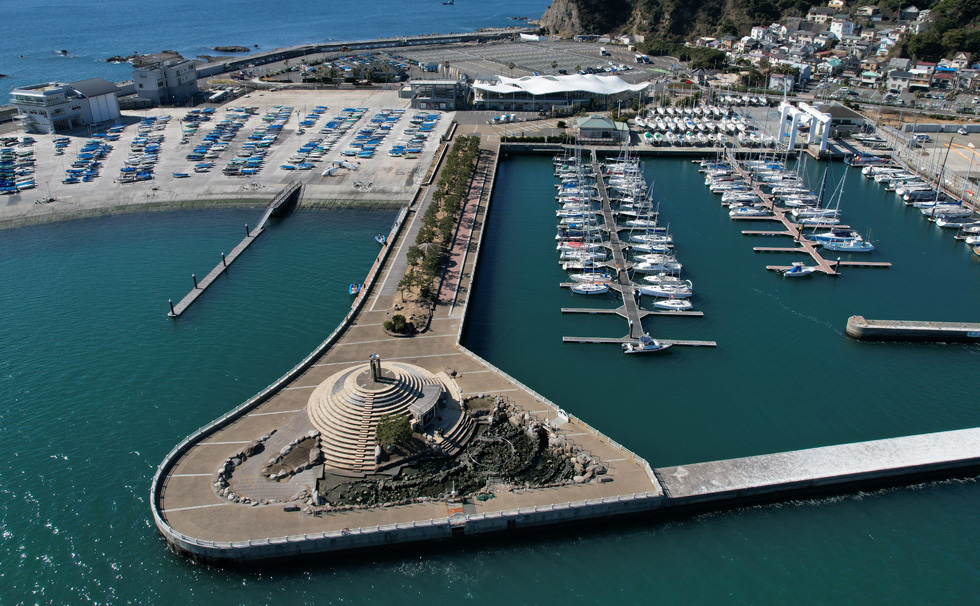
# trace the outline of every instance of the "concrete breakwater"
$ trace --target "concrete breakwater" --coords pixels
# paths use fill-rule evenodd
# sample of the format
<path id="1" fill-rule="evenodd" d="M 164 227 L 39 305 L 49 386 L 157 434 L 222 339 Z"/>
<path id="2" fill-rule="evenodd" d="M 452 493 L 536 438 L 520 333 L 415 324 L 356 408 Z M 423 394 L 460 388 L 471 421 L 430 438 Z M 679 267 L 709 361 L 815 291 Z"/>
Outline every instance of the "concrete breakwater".
<path id="1" fill-rule="evenodd" d="M 976 343 L 980 342 L 980 323 L 877 320 L 867 319 L 862 316 L 851 316 L 848 320 L 845 333 L 854 339 L 876 341 L 886 340 L 944 342 L 967 342 Z"/>
<path id="2" fill-rule="evenodd" d="M 392 545 L 462 539 L 569 523 L 593 522 L 637 514 L 651 520 L 703 510 L 735 508 L 761 500 L 780 501 L 805 495 L 841 492 L 889 483 L 902 484 L 935 474 L 953 475 L 973 473 L 980 464 L 980 428 L 889 439 L 680 466 L 651 469 L 647 462 L 505 375 L 458 343 L 465 313 L 448 315 L 442 310 L 427 341 L 389 343 L 391 355 L 408 359 L 433 358 L 432 366 L 460 371 L 460 392 L 490 394 L 505 392 L 531 401 L 535 408 L 525 408 L 579 440 L 590 440 L 589 449 L 600 458 L 617 466 L 612 482 L 534 490 L 501 491 L 491 501 L 464 504 L 458 508 L 442 501 L 313 515 L 275 505 L 250 507 L 218 502 L 210 489 L 212 461 L 197 444 L 209 444 L 210 452 L 235 451 L 217 431 L 240 422 L 265 432 L 272 409 L 248 417 L 244 407 L 197 433 L 177 447 L 157 472 L 152 495 L 154 517 L 158 528 L 175 551 L 196 559 L 220 564 L 388 547 Z M 352 364 L 380 341 L 367 339 L 387 308 L 383 278 L 372 288 L 370 281 L 361 297 L 378 297 L 383 303 L 359 308 L 361 316 L 349 315 L 334 334 L 348 331 L 351 338 L 346 345 L 332 341 L 317 351 L 331 351 L 315 365 L 312 355 L 305 365 L 329 368 Z M 304 385 L 313 385 L 317 380 L 305 380 L 282 400 L 289 412 L 305 401 L 300 395 Z M 419 356 L 419 343 L 433 343 L 445 337 L 437 352 Z M 463 265 L 476 262 L 482 241 L 482 220 L 473 257 Z M 270 392 L 286 385 L 286 378 L 260 396 L 276 397 Z M 236 517 L 249 528 L 227 523 Z M 393 240 L 388 249 L 399 249 L 400 243 Z"/>

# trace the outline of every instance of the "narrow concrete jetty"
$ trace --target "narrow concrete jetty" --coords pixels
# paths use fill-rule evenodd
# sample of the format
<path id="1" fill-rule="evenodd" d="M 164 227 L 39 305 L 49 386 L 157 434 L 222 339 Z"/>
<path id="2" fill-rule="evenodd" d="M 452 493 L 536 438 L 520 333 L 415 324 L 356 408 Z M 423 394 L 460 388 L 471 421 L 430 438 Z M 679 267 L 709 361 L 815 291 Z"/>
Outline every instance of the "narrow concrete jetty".
<path id="1" fill-rule="evenodd" d="M 876 320 L 867 319 L 862 316 L 852 316 L 847 320 L 846 334 L 854 339 L 878 341 L 886 340 L 940 342 L 966 342 L 975 343 L 980 342 L 980 323 Z"/>
<path id="2" fill-rule="evenodd" d="M 256 238 L 264 232 L 266 223 L 271 216 L 280 214 L 295 204 L 299 199 L 301 187 L 301 182 L 293 182 L 277 194 L 265 211 L 256 226 L 250 230 L 246 230 L 246 237 L 226 255 L 222 252 L 222 260 L 203 279 L 199 280 L 193 274 L 194 288 L 175 305 L 171 300 L 168 316 L 172 318 L 179 317 L 214 281 L 220 275 L 247 249 Z"/>
<path id="3" fill-rule="evenodd" d="M 915 478 L 944 472 L 950 474 L 980 466 L 980 428 L 957 430 L 870 441 L 655 469 L 655 473 L 665 493 L 663 508 L 697 505 L 740 506 L 761 498 L 775 500 L 805 494 L 837 491 L 899 481 L 910 482 Z"/>

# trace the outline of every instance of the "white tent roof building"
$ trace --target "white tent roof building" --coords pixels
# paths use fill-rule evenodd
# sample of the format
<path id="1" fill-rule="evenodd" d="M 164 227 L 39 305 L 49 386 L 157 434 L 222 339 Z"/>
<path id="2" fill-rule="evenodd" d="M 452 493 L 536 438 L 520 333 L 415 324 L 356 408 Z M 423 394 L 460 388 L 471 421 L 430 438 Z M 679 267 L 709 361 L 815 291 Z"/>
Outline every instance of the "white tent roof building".
<path id="1" fill-rule="evenodd" d="M 603 76 L 587 74 L 563 75 L 527 76 L 519 78 L 510 78 L 503 76 L 478 77 L 472 85 L 475 109 L 537 111 L 559 107 L 570 108 L 588 106 L 594 103 L 604 106 L 622 99 L 634 97 L 649 86 L 649 82 L 630 84 L 617 76 Z"/>

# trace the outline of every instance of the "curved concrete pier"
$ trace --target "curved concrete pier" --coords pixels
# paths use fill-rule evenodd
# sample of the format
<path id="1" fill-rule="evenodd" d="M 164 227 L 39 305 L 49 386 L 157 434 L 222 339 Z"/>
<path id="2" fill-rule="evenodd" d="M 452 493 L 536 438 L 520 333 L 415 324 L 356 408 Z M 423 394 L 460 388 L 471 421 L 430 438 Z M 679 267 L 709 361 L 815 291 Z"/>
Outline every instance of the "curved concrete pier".
<path id="1" fill-rule="evenodd" d="M 396 544 L 459 538 L 619 515 L 731 508 L 762 499 L 777 500 L 815 492 L 839 492 L 886 482 L 898 484 L 936 473 L 951 475 L 973 472 L 980 466 L 980 429 L 968 429 L 656 469 L 638 456 L 466 349 L 459 343 L 490 199 L 481 189 L 472 221 L 476 253 L 462 256 L 454 295 L 437 306 L 427 332 L 412 339 L 389 337 L 382 329 L 405 267 L 404 255 L 414 238 L 431 192 L 424 194 L 415 214 L 402 213 L 347 318 L 318 348 L 281 379 L 233 411 L 184 439 L 160 464 L 151 486 L 151 507 L 156 527 L 176 552 L 203 561 L 226 563 L 384 547 Z M 218 495 L 214 485 L 228 461 L 262 435 L 275 450 L 274 432 L 305 412 L 311 392 L 331 375 L 357 365 L 379 350 L 387 360 L 398 360 L 451 376 L 459 396 L 500 395 L 562 438 L 570 440 L 608 468 L 607 479 L 532 489 L 513 488 L 495 491 L 493 499 L 462 504 L 432 499 L 396 506 L 342 509 L 310 516 L 293 503 L 238 502 Z M 469 237 L 460 241 L 468 249 Z"/>

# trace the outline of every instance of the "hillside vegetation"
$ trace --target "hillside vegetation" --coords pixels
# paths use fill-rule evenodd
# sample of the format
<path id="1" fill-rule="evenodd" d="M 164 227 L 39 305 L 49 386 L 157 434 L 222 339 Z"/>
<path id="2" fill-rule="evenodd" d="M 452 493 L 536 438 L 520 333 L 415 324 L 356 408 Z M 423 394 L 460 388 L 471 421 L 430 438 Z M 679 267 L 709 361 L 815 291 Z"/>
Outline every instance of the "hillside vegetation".
<path id="1" fill-rule="evenodd" d="M 683 42 L 696 36 L 747 35 L 753 25 L 766 25 L 790 17 L 804 17 L 811 6 L 825 6 L 827 1 L 813 0 L 555 0 L 540 20 L 542 27 L 554 34 L 637 34 L 646 36 L 648 41 L 669 42 Z M 902 48 L 904 55 L 924 60 L 935 60 L 961 51 L 972 52 L 974 60 L 980 59 L 980 0 L 922 0 L 913 2 L 919 10 L 930 9 L 934 25 L 927 32 L 907 38 Z M 899 9 L 911 5 L 910 0 L 851 0 L 844 11 L 854 16 L 858 7 L 875 4 L 889 21 Z"/>

